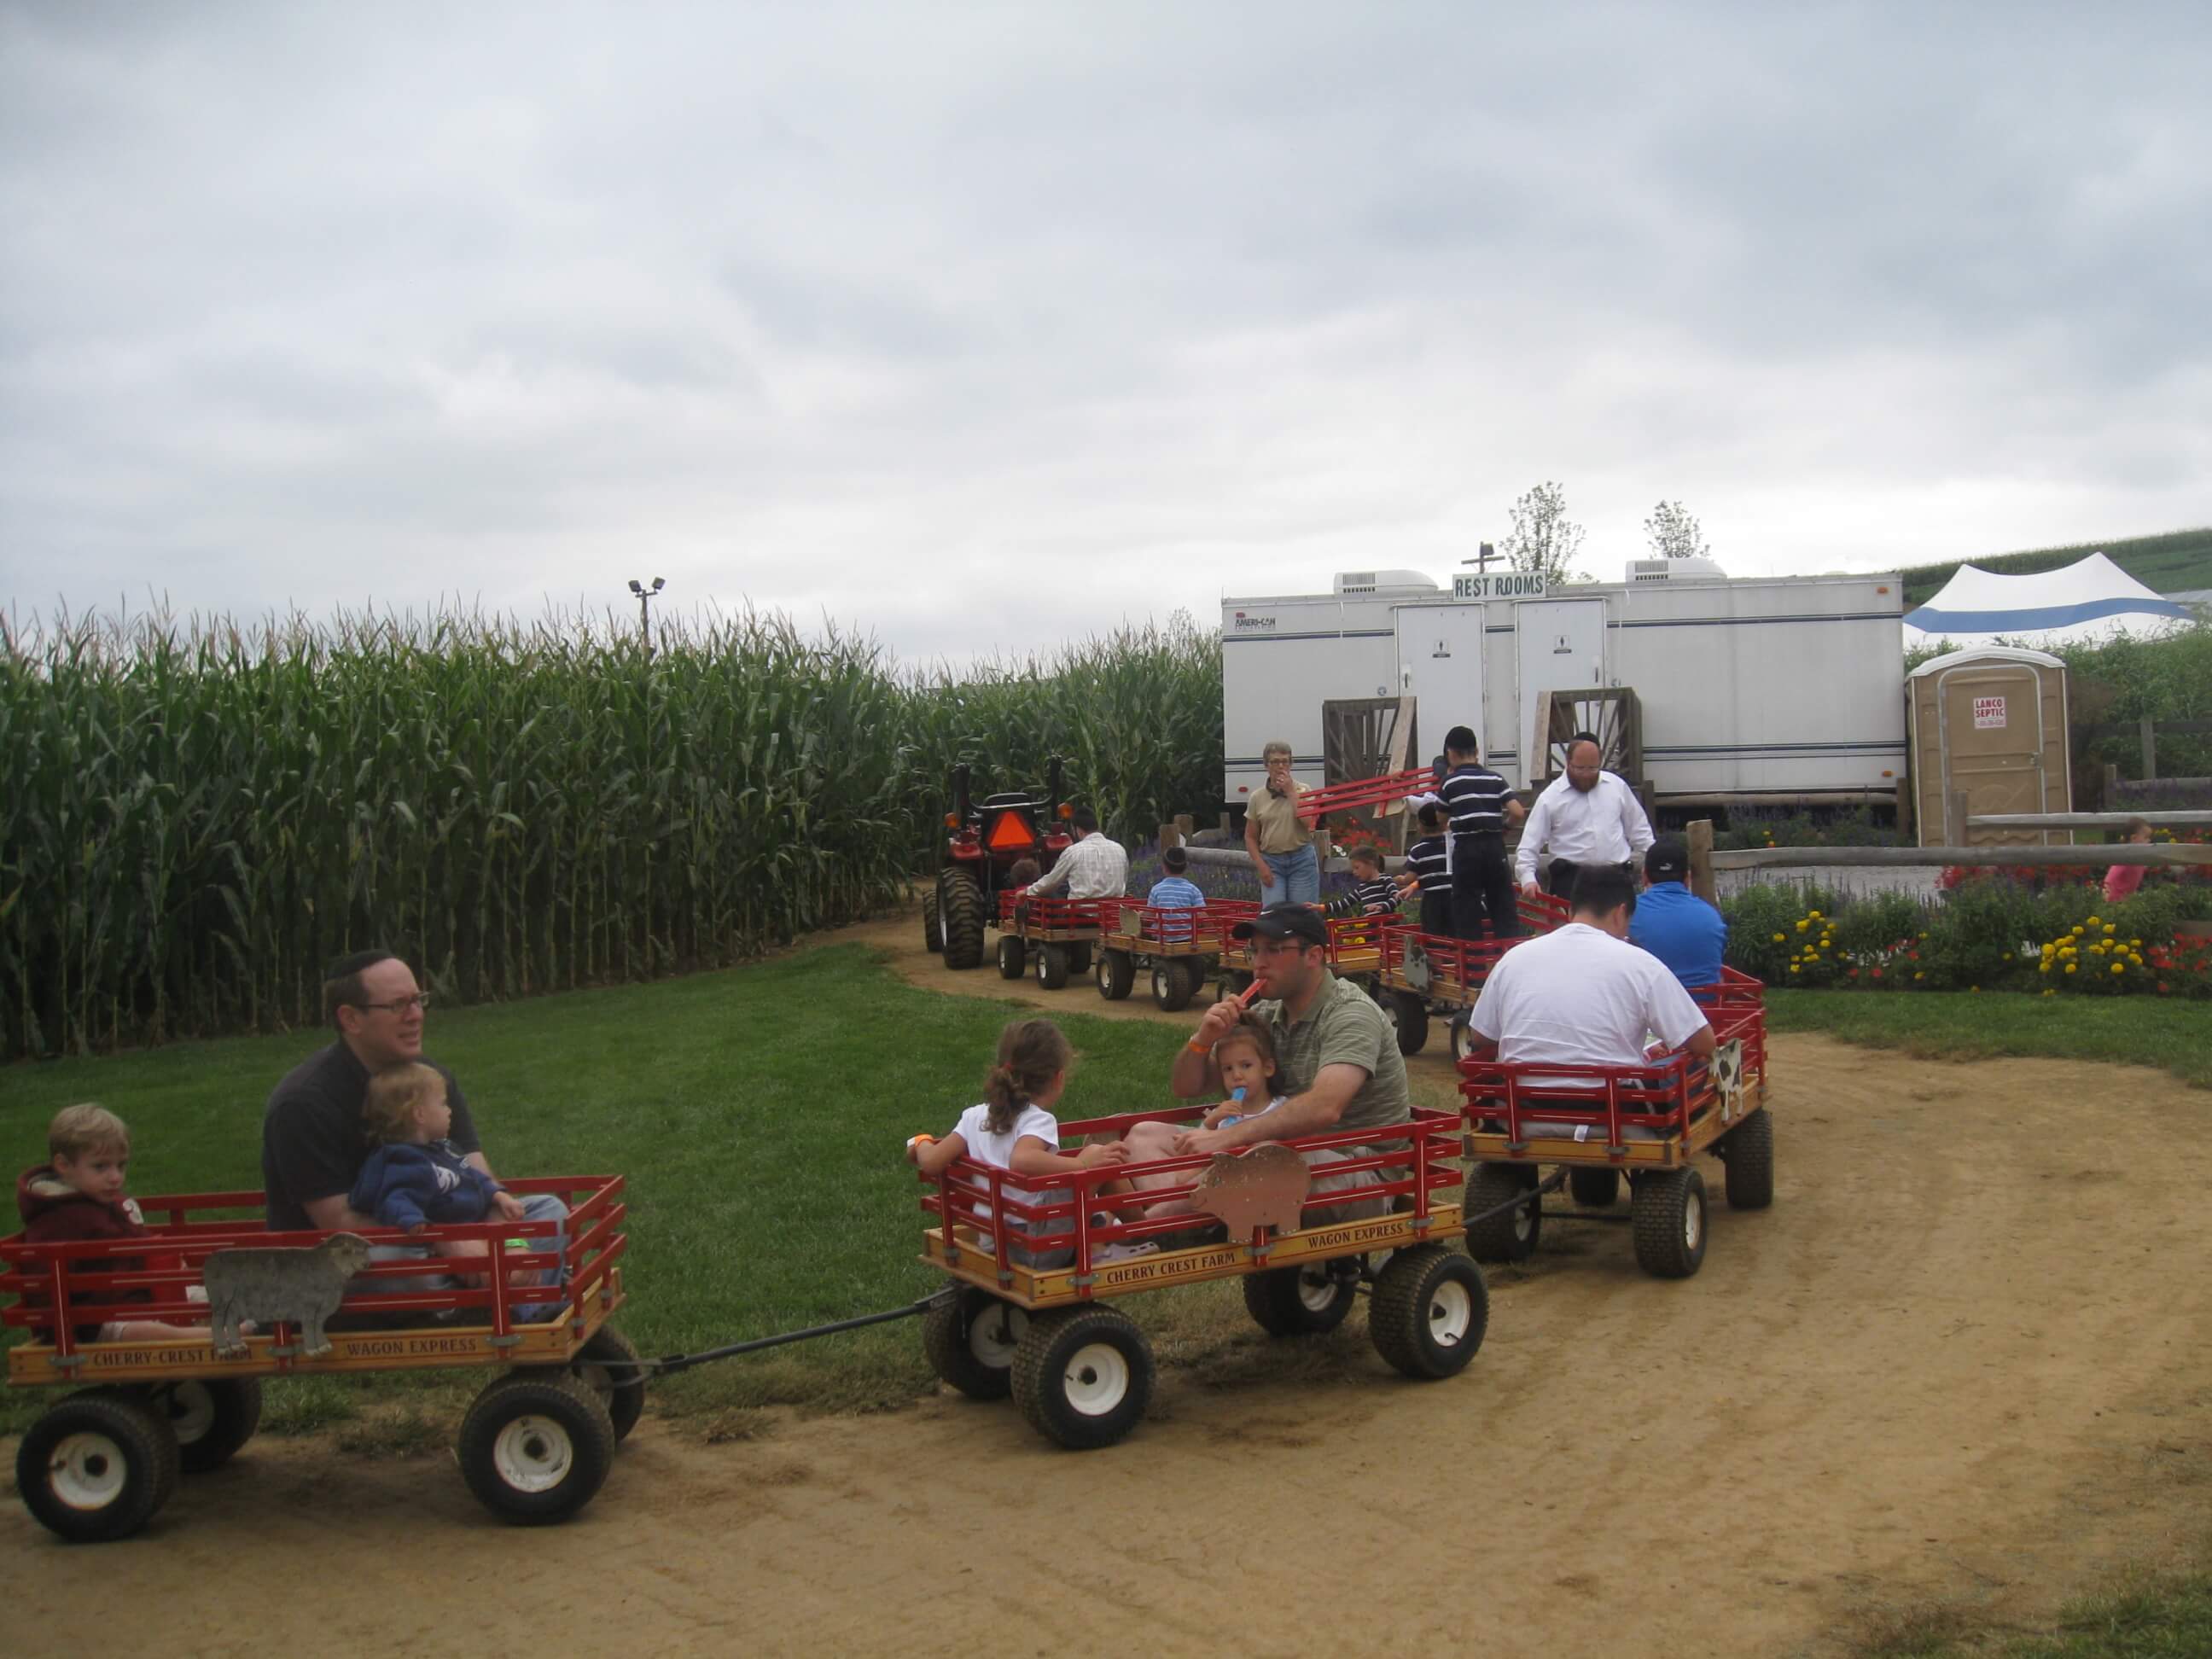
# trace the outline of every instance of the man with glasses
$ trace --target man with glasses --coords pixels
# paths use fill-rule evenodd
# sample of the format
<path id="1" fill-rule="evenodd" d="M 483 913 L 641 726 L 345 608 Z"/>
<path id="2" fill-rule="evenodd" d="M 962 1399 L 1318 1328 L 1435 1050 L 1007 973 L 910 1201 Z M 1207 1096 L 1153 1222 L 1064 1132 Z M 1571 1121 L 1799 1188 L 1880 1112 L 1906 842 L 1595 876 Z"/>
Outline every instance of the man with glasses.
<path id="1" fill-rule="evenodd" d="M 424 1012 L 429 1000 L 405 963 L 387 951 L 368 951 L 337 960 L 326 969 L 323 1003 L 337 1039 L 289 1072 L 270 1095 L 264 1115 L 262 1157 L 268 1227 L 272 1231 L 363 1230 L 379 1224 L 349 1207 L 349 1194 L 371 1150 L 362 1116 L 371 1074 L 408 1060 L 429 1064 L 444 1078 L 452 1116 L 448 1139 L 468 1164 L 493 1177 L 465 1099 L 452 1073 L 422 1054 Z M 550 1194 L 524 1197 L 526 1219 L 565 1219 L 567 1206 Z M 436 1287 L 442 1282 L 385 1279 L 361 1285 L 386 1292 Z M 416 1246 L 377 1246 L 372 1255 L 379 1261 L 423 1254 Z M 454 1246 L 444 1255 L 481 1254 Z"/>

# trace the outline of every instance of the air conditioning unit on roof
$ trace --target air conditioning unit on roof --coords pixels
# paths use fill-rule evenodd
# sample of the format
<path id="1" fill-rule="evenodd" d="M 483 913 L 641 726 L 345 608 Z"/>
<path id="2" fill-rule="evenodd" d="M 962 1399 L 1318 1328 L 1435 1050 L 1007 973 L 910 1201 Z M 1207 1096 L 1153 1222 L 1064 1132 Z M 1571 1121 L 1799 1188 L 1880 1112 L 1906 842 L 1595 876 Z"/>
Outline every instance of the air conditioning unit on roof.
<path id="1" fill-rule="evenodd" d="M 1639 558 L 1628 561 L 1626 580 L 1632 586 L 1693 579 L 1725 579 L 1723 571 L 1712 558 L 1695 556 L 1679 558 Z"/>
<path id="2" fill-rule="evenodd" d="M 1334 577 L 1334 593 L 1338 596 L 1392 595 L 1404 593 L 1431 593 L 1442 591 L 1435 582 L 1419 572 L 1403 569 L 1339 572 Z"/>

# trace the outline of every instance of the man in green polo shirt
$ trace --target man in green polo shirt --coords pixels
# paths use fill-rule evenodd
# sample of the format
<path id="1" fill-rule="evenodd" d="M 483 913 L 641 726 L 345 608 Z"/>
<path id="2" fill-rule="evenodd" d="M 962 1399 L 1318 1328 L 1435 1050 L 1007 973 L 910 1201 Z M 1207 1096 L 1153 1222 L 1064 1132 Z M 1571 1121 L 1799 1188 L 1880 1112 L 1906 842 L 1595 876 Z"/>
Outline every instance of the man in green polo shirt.
<path id="1" fill-rule="evenodd" d="M 1219 1129 L 1187 1131 L 1175 1144 L 1178 1154 L 1209 1154 L 1344 1128 L 1367 1128 L 1403 1124 L 1411 1117 L 1407 1078 L 1394 1032 L 1378 1006 L 1354 985 L 1334 976 L 1326 960 L 1327 930 L 1321 915 L 1307 906 L 1286 903 L 1270 907 L 1232 932 L 1251 942 L 1255 975 L 1273 1000 L 1257 1001 L 1251 1012 L 1267 1023 L 1275 1047 L 1279 1073 L 1296 1091 L 1281 1107 Z M 1237 1001 L 1224 1000 L 1210 1008 L 1171 1069 L 1171 1088 L 1182 1099 L 1219 1094 L 1222 1085 L 1210 1049 L 1245 1013 Z M 1320 1170 L 1362 1152 L 1326 1149 L 1304 1154 L 1316 1174 L 1314 1193 L 1340 1191 L 1370 1183 L 1372 1175 L 1327 1177 Z M 1308 1216 L 1309 1224 L 1363 1218 L 1382 1212 L 1386 1204 L 1378 1200 L 1334 1207 L 1326 1217 Z"/>

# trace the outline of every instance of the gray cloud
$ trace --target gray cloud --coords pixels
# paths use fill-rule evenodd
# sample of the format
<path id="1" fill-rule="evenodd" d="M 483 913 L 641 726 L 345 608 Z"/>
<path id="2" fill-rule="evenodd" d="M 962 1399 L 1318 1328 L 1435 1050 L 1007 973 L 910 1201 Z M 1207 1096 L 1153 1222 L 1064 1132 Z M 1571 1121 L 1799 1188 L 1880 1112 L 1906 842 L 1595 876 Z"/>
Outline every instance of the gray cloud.
<path id="1" fill-rule="evenodd" d="M 1563 478 L 1600 573 L 1635 554 L 1653 501 L 1685 499 L 1729 568 L 1747 573 L 1882 564 L 2203 522 L 2212 468 L 2207 21 L 2200 8 L 1613 7 L 1555 14 L 1454 5 L 1120 7 L 154 8 L 0 5 L 0 597 L 27 607 L 165 590 L 181 608 L 421 603 L 454 591 L 527 611 L 657 570 L 689 601 L 775 604 L 872 628 L 908 658 L 1036 644 L 1184 606 L 1207 621 L 1222 592 L 1308 591 L 1352 564 L 1449 569 L 1538 478 Z"/>

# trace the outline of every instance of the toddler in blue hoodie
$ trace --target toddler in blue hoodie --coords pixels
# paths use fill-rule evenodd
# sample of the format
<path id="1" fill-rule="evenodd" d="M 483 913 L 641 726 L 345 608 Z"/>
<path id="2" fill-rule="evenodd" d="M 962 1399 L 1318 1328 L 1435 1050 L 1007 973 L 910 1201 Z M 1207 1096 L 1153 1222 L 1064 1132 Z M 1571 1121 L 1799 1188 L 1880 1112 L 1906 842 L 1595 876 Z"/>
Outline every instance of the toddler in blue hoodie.
<path id="1" fill-rule="evenodd" d="M 443 1078 L 434 1067 L 418 1061 L 400 1063 L 375 1073 L 370 1079 L 363 1107 L 365 1127 L 379 1143 L 357 1176 L 349 1199 L 350 1207 L 383 1224 L 416 1233 L 428 1225 L 526 1219 L 526 1206 L 490 1176 L 471 1164 L 448 1138 L 453 1118 Z M 513 1316 L 527 1323 L 550 1317 L 558 1305 L 518 1309 Z M 488 1254 L 488 1246 L 459 1242 L 450 1248 L 457 1254 Z M 532 1241 L 532 1249 L 547 1249 L 547 1241 Z M 555 1275 L 540 1273 L 539 1281 L 550 1283 Z"/>

